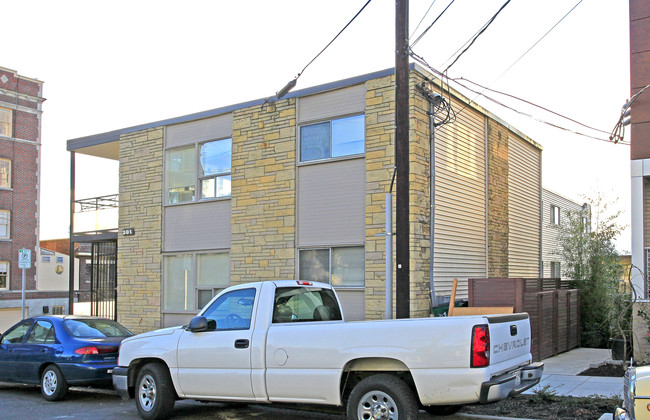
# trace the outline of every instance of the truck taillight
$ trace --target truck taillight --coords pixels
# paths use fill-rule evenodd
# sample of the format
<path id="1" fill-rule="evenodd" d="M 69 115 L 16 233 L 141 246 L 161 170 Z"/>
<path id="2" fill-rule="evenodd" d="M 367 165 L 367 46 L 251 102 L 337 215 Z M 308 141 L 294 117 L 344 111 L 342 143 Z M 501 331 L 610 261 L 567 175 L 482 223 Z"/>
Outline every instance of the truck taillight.
<path id="1" fill-rule="evenodd" d="M 490 342 L 488 325 L 477 325 L 473 327 L 472 338 L 471 361 L 471 368 L 480 367 L 484 367 L 489 365 L 490 357 Z"/>

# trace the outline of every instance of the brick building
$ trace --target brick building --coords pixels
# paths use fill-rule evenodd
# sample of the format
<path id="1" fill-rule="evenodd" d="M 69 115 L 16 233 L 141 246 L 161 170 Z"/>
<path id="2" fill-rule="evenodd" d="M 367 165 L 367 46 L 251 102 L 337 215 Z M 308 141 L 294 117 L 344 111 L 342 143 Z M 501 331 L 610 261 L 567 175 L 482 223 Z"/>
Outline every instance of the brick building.
<path id="1" fill-rule="evenodd" d="M 347 319 L 379 319 L 385 315 L 385 218 L 385 194 L 390 191 L 394 152 L 394 69 L 390 69 L 293 92 L 276 101 L 258 100 L 68 141 L 68 151 L 79 153 L 120 160 L 119 231 L 117 238 L 117 319 L 136 332 L 187 322 L 213 295 L 226 286 L 249 281 L 298 278 L 333 283 L 343 303 Z M 452 102 L 460 110 L 456 122 L 436 128 L 434 172 L 429 161 L 431 132 L 428 103 L 415 87 L 423 83 L 436 90 L 435 78 L 417 65 L 411 65 L 410 135 L 411 315 L 428 316 L 432 298 L 449 297 L 453 278 L 460 278 L 459 297 L 466 297 L 468 277 L 539 277 L 541 257 L 541 146 L 456 92 Z M 429 274 L 431 245 L 434 250 L 432 279 Z M 430 236 L 430 221 L 434 220 L 434 241 Z"/>
<path id="2" fill-rule="evenodd" d="M 649 292 L 650 250 L 650 40 L 648 36 L 650 29 L 650 5 L 647 1 L 637 0 L 629 0 L 630 22 L 630 97 L 638 95 L 631 106 L 631 199 L 632 262 L 631 279 L 639 302 L 633 310 L 634 322 L 634 359 L 646 362 L 650 361 L 650 342 L 645 338 L 650 326 L 638 314 L 641 305 L 650 310 Z"/>
<path id="3" fill-rule="evenodd" d="M 18 266 L 18 249 L 25 248 L 32 251 L 32 268 L 26 270 L 27 309 L 26 315 L 41 314 L 42 306 L 51 303 L 48 299 L 57 297 L 56 293 L 38 293 L 35 263 L 36 249 L 38 245 L 38 225 L 39 207 L 38 203 L 40 168 L 41 122 L 43 97 L 41 81 L 19 75 L 16 71 L 0 67 L 0 332 L 22 317 L 21 291 L 22 287 L 22 271 Z"/>

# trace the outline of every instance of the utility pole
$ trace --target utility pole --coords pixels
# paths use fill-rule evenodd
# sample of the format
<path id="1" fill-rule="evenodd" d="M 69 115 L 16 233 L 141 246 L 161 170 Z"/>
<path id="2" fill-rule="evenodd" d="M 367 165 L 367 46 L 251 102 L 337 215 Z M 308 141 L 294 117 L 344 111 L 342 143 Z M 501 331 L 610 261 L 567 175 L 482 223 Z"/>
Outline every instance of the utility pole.
<path id="1" fill-rule="evenodd" d="M 396 177 L 396 264 L 397 268 L 396 277 L 396 318 L 410 318 L 410 261 L 409 239 L 410 235 L 409 216 L 409 87 L 408 42 L 408 12 L 409 4 L 408 0 L 396 0 L 396 18 L 395 95 L 395 155 Z"/>

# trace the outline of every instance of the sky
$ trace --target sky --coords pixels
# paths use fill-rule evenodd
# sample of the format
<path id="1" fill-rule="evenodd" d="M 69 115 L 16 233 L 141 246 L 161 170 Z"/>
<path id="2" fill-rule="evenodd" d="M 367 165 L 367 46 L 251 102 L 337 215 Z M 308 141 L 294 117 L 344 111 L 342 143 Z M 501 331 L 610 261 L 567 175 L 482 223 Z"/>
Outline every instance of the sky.
<path id="1" fill-rule="evenodd" d="M 2 4 L 2 29 L 5 39 L 0 55 L 0 66 L 15 70 L 21 75 L 42 80 L 47 101 L 43 104 L 40 238 L 68 238 L 70 154 L 65 150 L 67 140 L 271 96 L 297 75 L 363 6 L 367 0 L 306 0 L 170 1 L 162 0 L 116 1 L 23 0 Z M 612 130 L 629 92 L 629 14 L 626 0 L 583 0 L 573 11 L 520 60 L 516 61 L 577 4 L 579 0 L 511 1 L 460 59 L 447 71 L 450 78 L 463 78 L 518 97 L 608 133 Z M 630 146 L 592 139 L 538 122 L 542 120 L 603 139 L 609 135 L 579 126 L 541 110 L 486 91 L 488 95 L 534 117 L 525 117 L 452 84 L 455 88 L 543 146 L 542 186 L 580 203 L 600 193 L 621 213 L 619 224 L 630 225 Z M 395 62 L 395 0 L 373 0 L 343 34 L 301 74 L 295 90 L 393 67 Z M 506 0 L 456 0 L 412 50 L 439 71 L 444 69 L 455 54 L 496 12 Z M 77 155 L 77 199 L 118 193 L 118 162 Z M 452 0 L 410 0 L 409 26 L 413 41 Z M 619 251 L 630 252 L 630 227 L 616 240 Z"/>

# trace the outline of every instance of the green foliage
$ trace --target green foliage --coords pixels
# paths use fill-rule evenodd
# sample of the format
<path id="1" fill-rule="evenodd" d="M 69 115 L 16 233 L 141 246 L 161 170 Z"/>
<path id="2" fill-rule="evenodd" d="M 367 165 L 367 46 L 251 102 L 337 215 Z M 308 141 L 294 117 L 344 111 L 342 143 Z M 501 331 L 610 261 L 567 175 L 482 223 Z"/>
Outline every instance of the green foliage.
<path id="1" fill-rule="evenodd" d="M 616 237 L 624 229 L 616 221 L 621 212 L 609 213 L 608 204 L 604 202 L 601 194 L 594 200 L 589 200 L 590 208 L 580 211 L 569 211 L 564 213 L 565 217 L 560 229 L 561 255 L 564 261 L 564 273 L 572 282 L 574 287 L 580 290 L 582 341 L 582 347 L 606 347 L 610 337 L 630 336 L 631 314 L 631 298 L 626 285 L 621 282 L 622 269 L 619 263 L 619 257 L 613 242 Z"/>
<path id="2" fill-rule="evenodd" d="M 553 402 L 558 401 L 558 397 L 557 392 L 552 386 L 547 384 L 547 385 L 538 388 L 533 390 L 534 400 L 539 403 L 546 402 Z"/>

